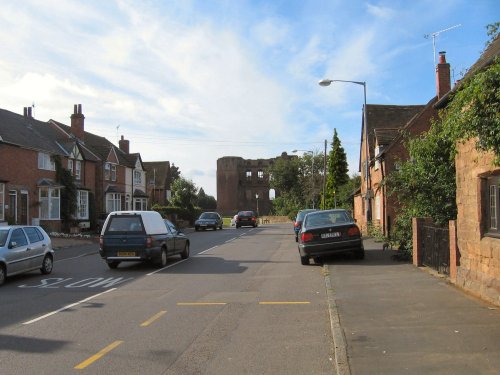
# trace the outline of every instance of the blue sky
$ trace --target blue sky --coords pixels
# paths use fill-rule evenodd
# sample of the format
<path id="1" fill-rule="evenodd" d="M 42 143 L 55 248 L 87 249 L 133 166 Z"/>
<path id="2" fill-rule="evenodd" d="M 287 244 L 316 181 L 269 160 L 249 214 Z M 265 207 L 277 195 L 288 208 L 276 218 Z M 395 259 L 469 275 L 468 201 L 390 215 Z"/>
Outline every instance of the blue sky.
<path id="1" fill-rule="evenodd" d="M 24 107 L 35 103 L 35 118 L 45 121 L 51 119 L 69 124 L 74 104 L 82 104 L 86 130 L 105 137 L 116 144 L 121 134 L 130 141 L 131 152 L 140 152 L 144 161 L 168 160 L 181 168 L 181 174 L 212 195 L 216 194 L 216 159 L 225 156 L 240 156 L 244 158 L 270 158 L 295 149 L 322 151 L 325 138 L 330 142 L 335 127 L 347 154 L 351 174 L 357 172 L 363 99 L 363 86 L 338 83 L 325 88 L 316 84 L 322 78 L 367 81 L 367 104 L 425 104 L 436 94 L 432 39 L 423 36 L 457 25 L 462 25 L 436 36 L 436 51 L 444 50 L 455 81 L 477 60 L 487 40 L 486 25 L 500 21 L 500 6 L 493 0 L 340 1 L 332 0 L 246 1 L 174 0 L 115 1 L 3 0 L 0 16 L 0 107 L 21 114 Z"/>

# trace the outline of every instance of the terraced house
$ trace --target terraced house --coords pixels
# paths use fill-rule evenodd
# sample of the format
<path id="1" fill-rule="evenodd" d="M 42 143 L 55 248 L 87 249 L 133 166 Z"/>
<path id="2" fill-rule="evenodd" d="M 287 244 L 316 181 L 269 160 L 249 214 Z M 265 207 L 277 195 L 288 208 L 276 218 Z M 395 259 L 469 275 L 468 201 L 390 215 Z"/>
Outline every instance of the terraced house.
<path id="1" fill-rule="evenodd" d="M 75 105 L 70 126 L 53 120 L 45 122 L 34 119 L 30 107 L 24 108 L 23 116 L 0 108 L 0 222 L 23 224 L 40 224 L 50 231 L 60 231 L 65 223 L 61 223 L 61 191 L 66 187 L 57 179 L 57 168 L 67 169 L 72 174 L 77 190 L 77 209 L 73 216 L 74 225 L 84 228 L 96 227 L 99 216 L 114 210 L 129 209 L 146 209 L 148 202 L 146 190 L 146 175 L 140 154 L 136 153 L 129 154 L 129 142 L 122 137 L 118 148 L 105 138 L 84 131 L 84 117 L 81 105 Z"/>

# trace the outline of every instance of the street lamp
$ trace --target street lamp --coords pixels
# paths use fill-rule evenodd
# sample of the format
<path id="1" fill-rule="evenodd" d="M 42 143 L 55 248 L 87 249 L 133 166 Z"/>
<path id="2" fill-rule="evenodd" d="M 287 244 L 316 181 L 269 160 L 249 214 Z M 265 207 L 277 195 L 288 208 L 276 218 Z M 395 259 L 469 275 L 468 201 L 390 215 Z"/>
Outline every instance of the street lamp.
<path id="1" fill-rule="evenodd" d="M 371 220 L 371 210 L 369 190 L 369 179 L 370 175 L 369 166 L 369 148 L 368 141 L 367 118 L 366 91 L 366 81 L 335 80 L 329 79 L 323 79 L 318 82 L 320 86 L 324 87 L 329 85 L 334 82 L 342 82 L 358 84 L 363 86 L 364 90 L 364 100 L 363 119 L 363 123 L 364 135 L 366 147 L 365 175 L 366 185 L 366 192 L 365 196 L 366 202 L 366 215 L 367 225 Z"/>
<path id="2" fill-rule="evenodd" d="M 315 208 L 314 195 L 314 152 L 310 150 L 293 150 L 292 153 L 296 153 L 299 151 L 307 153 L 311 153 L 312 168 L 311 173 L 311 177 L 312 195 L 312 208 Z"/>
<path id="3" fill-rule="evenodd" d="M 255 195 L 256 199 L 256 205 L 257 211 L 256 209 L 257 213 L 257 216 L 259 216 L 259 208 L 258 204 L 259 194 L 257 194 Z"/>

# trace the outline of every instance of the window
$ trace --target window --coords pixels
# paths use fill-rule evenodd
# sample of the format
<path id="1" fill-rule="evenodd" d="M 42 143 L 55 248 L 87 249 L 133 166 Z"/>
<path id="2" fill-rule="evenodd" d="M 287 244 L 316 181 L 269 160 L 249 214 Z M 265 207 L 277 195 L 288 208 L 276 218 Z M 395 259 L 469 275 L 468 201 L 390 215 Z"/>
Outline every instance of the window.
<path id="1" fill-rule="evenodd" d="M 89 218 L 89 204 L 88 191 L 81 190 L 77 190 L 77 219 L 83 220 Z"/>
<path id="2" fill-rule="evenodd" d="M 138 211 L 147 210 L 147 199 L 145 198 L 134 198 L 134 210 Z"/>
<path id="3" fill-rule="evenodd" d="M 76 180 L 81 180 L 81 161 L 77 160 L 76 162 L 75 160 L 75 173 L 74 175 Z"/>
<path id="4" fill-rule="evenodd" d="M 264 171 L 262 170 L 258 170 L 257 175 L 258 175 L 258 179 L 261 180 L 265 179 L 264 178 Z"/>
<path id="5" fill-rule="evenodd" d="M 487 179 L 487 211 L 486 209 L 487 217 L 487 232 L 490 234 L 500 235 L 500 176 L 494 176 Z"/>
<path id="6" fill-rule="evenodd" d="M 45 153 L 39 152 L 38 155 L 38 168 L 41 169 L 55 171 L 55 164 L 50 155 Z"/>
<path id="7" fill-rule="evenodd" d="M 247 180 L 251 180 L 252 176 L 252 172 L 249 170 L 247 170 L 246 173 L 246 178 Z"/>
<path id="8" fill-rule="evenodd" d="M 104 166 L 104 179 L 108 181 L 110 180 L 111 170 L 111 164 L 109 163 L 105 163 Z"/>
<path id="9" fill-rule="evenodd" d="M 116 181 L 116 165 L 112 164 L 114 165 L 111 165 L 111 179 L 112 181 Z"/>
<path id="10" fill-rule="evenodd" d="M 73 160 L 69 159 L 68 162 L 68 169 L 72 176 L 73 174 Z"/>
<path id="11" fill-rule="evenodd" d="M 24 228 L 26 235 L 27 235 L 30 242 L 31 243 L 41 241 L 45 238 L 44 237 L 41 233 L 38 228 L 32 227 L 28 227 Z"/>
<path id="12" fill-rule="evenodd" d="M 40 219 L 49 220 L 60 220 L 60 190 L 55 188 L 40 188 L 39 192 L 40 212 Z"/>
<path id="13" fill-rule="evenodd" d="M 381 210 L 380 201 L 380 197 L 378 194 L 375 198 L 375 218 L 376 220 L 380 220 L 381 216 L 380 212 Z"/>
<path id="14" fill-rule="evenodd" d="M 4 208 L 5 204 L 5 185 L 4 183 L 0 183 L 0 220 L 4 220 L 5 218 Z"/>
<path id="15" fill-rule="evenodd" d="M 110 193 L 106 195 L 106 212 L 119 211 L 121 210 L 121 198 L 119 193 Z"/>
<path id="16" fill-rule="evenodd" d="M 142 175 L 141 171 L 134 170 L 134 184 L 142 184 Z"/>
<path id="17" fill-rule="evenodd" d="M 10 243 L 16 243 L 16 247 L 29 245 L 28 244 L 28 242 L 26 236 L 21 228 L 20 228 L 13 230 L 11 237 Z"/>

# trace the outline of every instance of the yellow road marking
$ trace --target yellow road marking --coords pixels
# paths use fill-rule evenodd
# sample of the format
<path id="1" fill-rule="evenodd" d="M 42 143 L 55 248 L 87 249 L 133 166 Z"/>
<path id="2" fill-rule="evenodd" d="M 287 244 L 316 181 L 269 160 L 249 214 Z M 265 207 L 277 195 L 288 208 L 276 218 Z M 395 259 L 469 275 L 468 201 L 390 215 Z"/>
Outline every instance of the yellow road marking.
<path id="1" fill-rule="evenodd" d="M 177 303 L 178 306 L 195 306 L 212 305 L 225 305 L 228 303 L 220 302 L 193 302 L 189 303 Z"/>
<path id="2" fill-rule="evenodd" d="M 152 317 L 141 324 L 139 325 L 142 327 L 146 327 L 166 313 L 167 311 L 162 310 L 153 316 Z"/>
<path id="3" fill-rule="evenodd" d="M 310 304 L 310 302 L 306 301 L 284 301 L 280 302 L 279 301 L 275 302 L 259 302 L 260 305 L 286 305 L 303 304 Z"/>
<path id="4" fill-rule="evenodd" d="M 118 340 L 109 345 L 97 353 L 81 363 L 74 367 L 74 369 L 83 369 L 85 368 L 102 357 L 109 352 L 117 347 L 123 343 L 123 342 L 124 341 Z"/>

